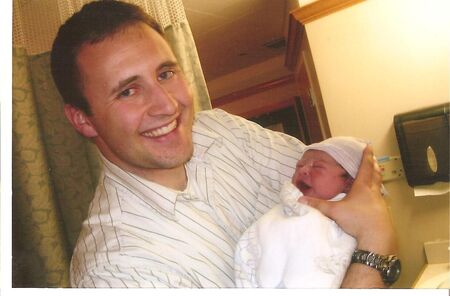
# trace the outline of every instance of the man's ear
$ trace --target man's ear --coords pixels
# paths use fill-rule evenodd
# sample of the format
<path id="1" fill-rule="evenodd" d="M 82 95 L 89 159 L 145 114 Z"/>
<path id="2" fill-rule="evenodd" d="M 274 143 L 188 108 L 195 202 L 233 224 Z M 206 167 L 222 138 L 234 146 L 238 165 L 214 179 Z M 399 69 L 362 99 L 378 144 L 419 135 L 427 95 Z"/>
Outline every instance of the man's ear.
<path id="1" fill-rule="evenodd" d="M 88 138 L 92 138 L 97 136 L 97 133 L 95 127 L 89 119 L 85 112 L 69 104 L 65 104 L 64 109 L 65 115 L 75 129 L 84 136 Z"/>

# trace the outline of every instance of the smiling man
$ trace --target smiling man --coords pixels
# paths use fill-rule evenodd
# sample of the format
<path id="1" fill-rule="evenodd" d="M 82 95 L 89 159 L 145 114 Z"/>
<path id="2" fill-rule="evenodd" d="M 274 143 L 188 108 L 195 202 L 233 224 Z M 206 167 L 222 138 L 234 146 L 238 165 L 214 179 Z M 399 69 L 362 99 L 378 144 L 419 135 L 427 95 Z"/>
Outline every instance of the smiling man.
<path id="1" fill-rule="evenodd" d="M 253 123 L 219 110 L 198 112 L 194 117 L 191 94 L 179 65 L 158 24 L 136 6 L 117 1 L 98 1 L 86 5 L 60 28 L 52 49 L 51 60 L 52 74 L 65 103 L 65 115 L 78 132 L 96 143 L 104 165 L 96 192 L 76 245 L 71 262 L 71 284 L 75 287 L 234 287 L 233 270 L 233 256 L 236 243 L 243 231 L 278 201 L 270 197 L 278 195 L 282 184 L 290 179 L 305 144 L 291 137 L 264 129 Z M 358 177 L 346 201 L 331 205 L 312 198 L 307 201 L 335 220 L 344 229 L 358 240 L 358 248 L 382 254 L 390 254 L 395 251 L 395 237 L 387 208 L 379 193 L 380 177 L 375 168 L 371 150 L 367 148 Z M 379 271 L 363 264 L 353 264 L 349 269 L 344 287 L 384 287 Z"/>
<path id="2" fill-rule="evenodd" d="M 191 94 L 173 53 L 167 43 L 159 33 L 144 23 L 137 23 L 123 28 L 112 36 L 94 44 L 84 44 L 79 48 L 76 60 L 81 81 L 82 91 L 90 108 L 91 116 L 87 116 L 83 111 L 71 105 L 66 105 L 65 110 L 68 119 L 84 136 L 92 138 L 104 157 L 118 166 L 143 178 L 177 189 L 184 189 L 186 185 L 186 178 L 183 164 L 190 159 L 193 150 L 192 141 L 193 108 Z"/>

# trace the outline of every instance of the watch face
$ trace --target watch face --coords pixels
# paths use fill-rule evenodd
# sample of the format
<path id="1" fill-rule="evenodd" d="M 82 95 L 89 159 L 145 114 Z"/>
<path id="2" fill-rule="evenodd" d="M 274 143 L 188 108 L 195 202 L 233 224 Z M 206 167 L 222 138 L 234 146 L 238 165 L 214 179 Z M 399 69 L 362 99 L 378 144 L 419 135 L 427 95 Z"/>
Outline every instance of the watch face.
<path id="1" fill-rule="evenodd" d="M 392 284 L 399 278 L 401 270 L 401 264 L 399 259 L 394 259 L 394 260 L 390 262 L 390 266 L 387 271 L 386 273 L 385 282 L 388 284 Z"/>

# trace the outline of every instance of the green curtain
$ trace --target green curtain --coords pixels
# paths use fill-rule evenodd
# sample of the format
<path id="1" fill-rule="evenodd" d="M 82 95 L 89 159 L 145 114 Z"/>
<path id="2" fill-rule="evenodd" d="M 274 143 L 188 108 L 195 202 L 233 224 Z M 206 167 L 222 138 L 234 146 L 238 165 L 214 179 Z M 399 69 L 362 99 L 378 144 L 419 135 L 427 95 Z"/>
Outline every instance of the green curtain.
<path id="1" fill-rule="evenodd" d="M 64 117 L 62 99 L 56 89 L 50 73 L 50 56 L 49 52 L 29 57 L 24 49 L 14 48 L 13 55 L 12 147 L 13 183 L 12 205 L 13 215 L 12 265 L 13 287 L 68 287 L 70 258 L 83 220 L 86 216 L 89 204 L 95 191 L 100 165 L 98 154 L 95 146 L 76 132 Z M 193 40 L 188 26 L 182 24 L 166 28 L 167 38 L 179 60 L 194 94 L 196 111 L 211 108 L 208 94 Z"/>
<path id="2" fill-rule="evenodd" d="M 81 224 L 94 191 L 99 168 L 98 156 L 92 144 L 75 132 L 64 117 L 62 100 L 53 83 L 49 66 L 49 53 L 28 57 L 23 49 L 13 49 L 13 100 L 12 104 L 13 114 L 12 118 L 13 176 L 13 287 L 66 287 L 69 283 L 68 271 L 71 253 L 78 235 Z"/>
<path id="3" fill-rule="evenodd" d="M 190 28 L 186 23 L 179 23 L 170 26 L 165 29 L 166 38 L 170 45 L 174 53 L 177 57 L 179 63 L 193 92 L 194 100 L 195 111 L 211 109 L 211 104 L 206 84 L 201 67 L 199 58 Z"/>

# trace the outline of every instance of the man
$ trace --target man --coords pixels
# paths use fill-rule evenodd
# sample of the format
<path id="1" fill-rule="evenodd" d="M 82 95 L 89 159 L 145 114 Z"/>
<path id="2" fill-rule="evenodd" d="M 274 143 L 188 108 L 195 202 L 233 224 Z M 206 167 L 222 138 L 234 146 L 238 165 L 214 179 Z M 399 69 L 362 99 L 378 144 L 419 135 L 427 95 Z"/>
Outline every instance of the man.
<path id="1" fill-rule="evenodd" d="M 175 57 L 158 25 L 136 6 L 116 1 L 101 1 L 88 4 L 61 27 L 53 45 L 51 60 L 52 72 L 56 84 L 66 103 L 65 115 L 77 131 L 94 142 L 100 151 L 105 166 L 74 252 L 71 264 L 71 284 L 75 287 L 233 287 L 233 254 L 237 240 L 246 228 L 277 202 L 269 197 L 277 196 L 284 181 L 288 181 L 293 174 L 295 161 L 302 152 L 304 145 L 296 139 L 266 130 L 241 118 L 217 110 L 200 112 L 194 118 L 191 94 Z M 371 150 L 367 148 L 359 174 L 352 189 L 344 201 L 331 204 L 312 198 L 304 200 L 336 221 L 345 230 L 358 240 L 358 248 L 381 254 L 395 254 L 394 233 L 387 208 L 380 194 L 380 175 L 375 169 Z M 351 264 L 342 287 L 384 287 L 379 272 L 362 264 Z"/>

